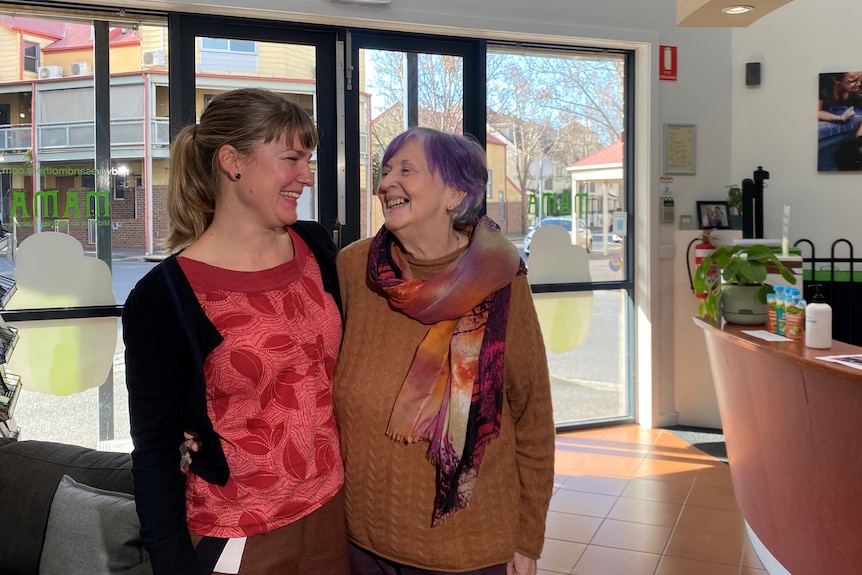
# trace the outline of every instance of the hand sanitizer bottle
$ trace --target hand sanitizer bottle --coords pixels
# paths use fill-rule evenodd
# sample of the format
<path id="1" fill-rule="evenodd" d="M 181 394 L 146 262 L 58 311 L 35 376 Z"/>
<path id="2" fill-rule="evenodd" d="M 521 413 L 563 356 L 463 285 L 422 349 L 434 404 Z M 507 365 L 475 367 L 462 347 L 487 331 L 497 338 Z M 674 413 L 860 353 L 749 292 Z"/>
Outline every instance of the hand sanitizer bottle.
<path id="1" fill-rule="evenodd" d="M 826 301 L 825 297 L 820 293 L 821 284 L 812 284 L 811 287 L 815 292 L 810 303 L 806 306 L 805 321 L 805 330 L 804 334 L 806 347 L 817 349 L 830 349 L 832 346 L 832 308 Z"/>

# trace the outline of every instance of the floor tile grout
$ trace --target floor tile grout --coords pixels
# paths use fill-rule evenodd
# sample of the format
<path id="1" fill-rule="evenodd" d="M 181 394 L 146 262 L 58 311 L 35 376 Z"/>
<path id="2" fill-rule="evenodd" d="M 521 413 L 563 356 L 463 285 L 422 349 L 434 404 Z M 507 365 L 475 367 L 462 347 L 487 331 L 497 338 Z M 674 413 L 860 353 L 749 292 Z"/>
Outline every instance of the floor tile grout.
<path id="1" fill-rule="evenodd" d="M 558 477 L 562 478 L 555 487 L 554 495 L 558 497 L 561 491 L 582 493 L 583 499 L 572 503 L 579 505 L 585 500 L 591 505 L 593 513 L 601 513 L 608 500 L 603 498 L 612 497 L 613 501 L 601 517 L 568 509 L 565 503 L 557 506 L 554 512 L 600 520 L 586 543 L 569 541 L 557 532 L 546 539 L 576 544 L 583 549 L 568 573 L 579 575 L 590 575 L 585 558 L 600 549 L 606 551 L 636 553 L 638 558 L 658 558 L 654 568 L 638 571 L 647 575 L 663 575 L 665 558 L 670 557 L 684 561 L 697 561 L 732 567 L 729 563 L 706 559 L 699 553 L 684 553 L 687 557 L 668 555 L 686 509 L 733 512 L 721 490 L 728 489 L 732 492 L 732 486 L 728 476 L 726 488 L 719 472 L 709 471 L 710 476 L 702 476 L 707 484 L 697 484 L 698 480 L 706 470 L 711 469 L 710 463 L 723 463 L 717 459 L 696 449 L 671 433 L 660 430 L 648 430 L 634 426 L 609 428 L 604 433 L 593 430 L 560 434 L 558 444 L 558 453 L 565 453 L 573 459 L 582 455 L 571 468 L 557 470 Z M 603 532 L 602 545 L 593 542 L 604 527 L 615 529 L 609 521 L 651 526 L 669 530 L 661 554 L 607 544 L 614 534 L 610 531 Z M 644 499 L 624 495 L 635 478 L 653 481 L 657 490 L 663 494 L 654 499 Z M 630 520 L 640 513 L 649 513 L 651 503 L 657 508 L 672 512 L 674 506 L 679 506 L 672 524 L 668 515 L 666 524 Z M 578 476 L 579 469 L 591 477 L 626 480 L 617 493 L 617 486 L 612 483 L 604 489 L 617 494 L 602 493 L 602 482 L 597 482 L 592 488 L 587 479 L 579 489 L 572 489 L 576 484 L 570 479 Z M 663 498 L 674 490 L 658 487 L 658 481 L 671 484 L 686 485 L 685 494 L 680 503 L 670 503 Z M 742 544 L 735 567 L 736 575 L 742 574 L 747 542 L 743 531 Z M 632 508 L 619 511 L 620 517 L 610 517 L 623 499 L 631 499 Z M 729 533 L 733 527 L 726 527 L 727 533 L 714 532 L 734 541 L 737 536 Z M 712 493 L 718 498 L 715 507 L 705 506 Z M 647 495 L 650 484 L 640 484 L 641 494 Z M 661 478 L 678 473 L 685 474 L 672 481 Z M 637 464 L 633 467 L 623 462 L 627 459 L 638 459 Z M 705 489 L 697 489 L 697 501 L 691 500 L 696 485 Z M 628 538 L 632 532 L 624 529 L 622 536 Z M 602 464 L 607 464 L 608 471 L 602 472 Z M 641 470 L 647 460 L 654 462 Z M 601 459 L 607 457 L 620 458 L 619 462 L 615 459 Z M 559 559 L 556 565 L 567 564 Z M 639 545 L 640 549 L 648 548 L 648 545 Z M 650 443 L 646 444 L 648 432 Z M 680 470 L 672 471 L 678 465 Z M 717 556 L 714 552 L 711 559 Z"/>

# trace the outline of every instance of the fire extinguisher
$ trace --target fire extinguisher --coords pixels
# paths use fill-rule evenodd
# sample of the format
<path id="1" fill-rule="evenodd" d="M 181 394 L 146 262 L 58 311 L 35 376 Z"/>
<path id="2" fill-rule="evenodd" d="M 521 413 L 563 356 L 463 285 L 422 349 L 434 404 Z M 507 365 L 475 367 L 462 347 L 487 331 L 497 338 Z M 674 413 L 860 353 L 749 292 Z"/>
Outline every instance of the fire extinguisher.
<path id="1" fill-rule="evenodd" d="M 699 266 L 704 259 L 715 251 L 716 247 L 709 233 L 704 231 L 699 243 L 695 246 L 695 269 Z M 711 283 L 717 279 L 718 268 L 714 262 L 708 273 L 708 278 Z M 691 268 L 689 267 L 688 272 L 692 291 L 694 292 L 694 287 Z M 707 292 L 695 292 L 696 298 L 706 298 Z M 696 238 L 689 243 L 688 250 L 689 252 L 691 247 L 698 239 Z M 690 266 L 690 258 L 687 252 L 687 262 Z"/>

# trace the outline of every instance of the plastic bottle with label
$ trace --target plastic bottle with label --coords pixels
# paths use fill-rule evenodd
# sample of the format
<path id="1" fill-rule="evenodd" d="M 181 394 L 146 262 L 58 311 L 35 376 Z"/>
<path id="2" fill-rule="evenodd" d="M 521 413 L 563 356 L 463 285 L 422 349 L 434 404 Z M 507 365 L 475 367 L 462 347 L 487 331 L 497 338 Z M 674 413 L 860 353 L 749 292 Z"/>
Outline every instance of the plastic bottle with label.
<path id="1" fill-rule="evenodd" d="M 767 317 L 767 331 L 774 334 L 777 333 L 776 328 L 776 311 L 777 305 L 775 293 L 768 293 L 766 297 L 768 314 Z"/>
<path id="2" fill-rule="evenodd" d="M 800 340 L 804 338 L 806 303 L 802 297 L 796 296 L 792 302 L 787 303 L 785 310 L 785 336 L 793 340 Z"/>
<path id="3" fill-rule="evenodd" d="M 775 286 L 776 304 L 776 329 L 775 333 L 778 335 L 785 335 L 784 331 L 785 327 L 785 317 L 787 293 L 784 286 Z"/>
<path id="4" fill-rule="evenodd" d="M 830 349 L 832 346 L 832 308 L 826 301 L 825 297 L 820 292 L 821 284 L 812 284 L 810 287 L 815 291 L 811 302 L 807 305 L 805 317 L 805 346 L 810 348 L 819 349 Z"/>

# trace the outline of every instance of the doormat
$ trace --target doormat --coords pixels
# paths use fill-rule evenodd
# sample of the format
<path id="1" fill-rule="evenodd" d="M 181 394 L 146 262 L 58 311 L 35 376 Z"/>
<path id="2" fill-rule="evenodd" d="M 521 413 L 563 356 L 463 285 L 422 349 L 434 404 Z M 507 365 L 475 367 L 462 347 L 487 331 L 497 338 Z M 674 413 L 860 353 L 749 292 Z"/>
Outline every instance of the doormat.
<path id="1" fill-rule="evenodd" d="M 685 426 L 678 425 L 669 427 L 663 428 L 692 445 L 694 447 L 708 454 L 725 463 L 728 463 L 726 448 L 723 431 L 719 429 Z"/>

